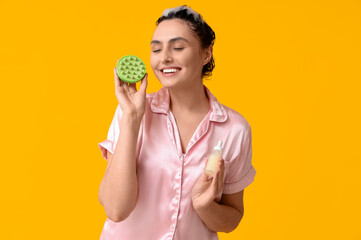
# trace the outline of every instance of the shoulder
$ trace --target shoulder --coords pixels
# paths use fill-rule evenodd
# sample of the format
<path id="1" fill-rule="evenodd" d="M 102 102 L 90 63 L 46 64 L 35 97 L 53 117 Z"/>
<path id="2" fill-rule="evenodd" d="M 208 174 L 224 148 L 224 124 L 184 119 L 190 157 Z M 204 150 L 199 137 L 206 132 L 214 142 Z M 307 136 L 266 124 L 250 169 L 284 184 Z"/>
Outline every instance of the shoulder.
<path id="1" fill-rule="evenodd" d="M 227 124 L 226 131 L 225 135 L 226 135 L 225 141 L 228 143 L 228 148 L 225 144 L 225 150 L 228 149 L 228 153 L 227 157 L 229 162 L 233 162 L 235 159 L 239 159 L 240 154 L 248 152 L 242 149 L 248 149 L 252 141 L 251 127 L 249 123 L 245 117 L 240 113 L 235 110 L 223 105 L 223 107 L 228 115 L 227 120 L 224 124 Z"/>
<path id="2" fill-rule="evenodd" d="M 235 131 L 245 133 L 250 133 L 251 131 L 251 127 L 249 123 L 245 117 L 240 113 L 233 109 L 222 104 L 221 104 L 227 114 L 227 119 L 226 123 L 232 128 L 232 131 Z"/>
<path id="3" fill-rule="evenodd" d="M 212 115 L 217 115 L 212 119 L 219 119 L 222 124 L 220 124 L 230 131 L 237 133 L 245 132 L 246 131 L 250 131 L 250 125 L 246 119 L 242 114 L 231 108 L 221 103 L 212 93 L 206 86 L 205 89 L 211 101 L 211 106 L 213 106 L 213 111 Z"/>

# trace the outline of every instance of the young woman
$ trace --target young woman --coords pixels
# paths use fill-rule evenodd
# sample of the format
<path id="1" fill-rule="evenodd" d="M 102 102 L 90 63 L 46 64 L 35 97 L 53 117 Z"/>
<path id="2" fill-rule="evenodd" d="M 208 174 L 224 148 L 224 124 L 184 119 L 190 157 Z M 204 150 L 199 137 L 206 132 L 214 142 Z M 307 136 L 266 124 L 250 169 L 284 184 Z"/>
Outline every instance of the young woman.
<path id="1" fill-rule="evenodd" d="M 148 73 L 143 78 L 138 92 L 135 84 L 128 84 L 119 79 L 114 68 L 115 91 L 118 102 L 114 117 L 109 129 L 107 139 L 99 144 L 103 156 L 108 162 L 104 177 L 99 188 L 99 200 L 105 210 L 107 217 L 101 236 L 101 240 L 129 239 L 146 240 L 174 239 L 183 240 L 209 240 L 218 239 L 217 232 L 231 232 L 237 227 L 243 216 L 243 189 L 253 181 L 256 172 L 251 162 L 252 155 L 251 132 L 250 126 L 244 117 L 235 111 L 219 103 L 202 81 L 205 76 L 210 76 L 214 67 L 213 50 L 215 35 L 213 31 L 198 13 L 184 5 L 179 7 L 165 10 L 157 21 L 151 42 L 150 64 L 155 75 L 163 87 L 157 92 L 146 94 L 147 80 Z M 223 152 L 219 162 L 218 169 L 213 178 L 209 179 L 204 170 L 208 157 L 219 140 L 223 141 Z"/>

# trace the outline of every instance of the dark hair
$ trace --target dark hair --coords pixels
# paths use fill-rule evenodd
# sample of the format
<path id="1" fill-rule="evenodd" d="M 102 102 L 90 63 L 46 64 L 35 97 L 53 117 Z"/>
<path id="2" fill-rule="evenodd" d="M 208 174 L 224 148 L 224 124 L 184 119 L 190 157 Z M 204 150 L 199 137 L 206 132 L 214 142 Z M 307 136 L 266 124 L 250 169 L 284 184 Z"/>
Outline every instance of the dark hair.
<path id="1" fill-rule="evenodd" d="M 197 35 L 203 49 L 207 48 L 214 45 L 215 38 L 215 34 L 211 27 L 205 22 L 199 13 L 199 17 L 187 9 L 191 9 L 186 5 L 184 5 L 179 8 L 186 7 L 186 8 L 176 11 L 171 11 L 167 14 L 160 17 L 156 22 L 156 27 L 160 23 L 165 20 L 176 19 L 180 19 L 185 21 L 193 32 Z M 215 62 L 212 54 L 211 60 L 207 64 L 203 66 L 202 73 L 202 78 L 205 76 L 210 77 L 215 66 Z"/>

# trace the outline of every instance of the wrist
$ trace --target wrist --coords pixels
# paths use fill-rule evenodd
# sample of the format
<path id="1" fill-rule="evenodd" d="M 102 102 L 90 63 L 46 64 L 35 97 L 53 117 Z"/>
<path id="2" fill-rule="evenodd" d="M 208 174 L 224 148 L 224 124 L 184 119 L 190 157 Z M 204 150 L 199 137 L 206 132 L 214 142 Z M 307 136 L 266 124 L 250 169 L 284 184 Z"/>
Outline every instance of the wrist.
<path id="1" fill-rule="evenodd" d="M 122 124 L 123 125 L 127 125 L 131 127 L 139 127 L 141 123 L 143 115 L 140 117 L 138 114 L 134 113 L 135 114 L 127 113 L 123 113 L 123 114 L 120 120 Z"/>
<path id="2" fill-rule="evenodd" d="M 193 206 L 197 213 L 198 212 L 205 212 L 209 211 L 209 210 L 213 205 L 216 202 L 212 201 L 209 204 L 205 205 L 193 205 Z"/>

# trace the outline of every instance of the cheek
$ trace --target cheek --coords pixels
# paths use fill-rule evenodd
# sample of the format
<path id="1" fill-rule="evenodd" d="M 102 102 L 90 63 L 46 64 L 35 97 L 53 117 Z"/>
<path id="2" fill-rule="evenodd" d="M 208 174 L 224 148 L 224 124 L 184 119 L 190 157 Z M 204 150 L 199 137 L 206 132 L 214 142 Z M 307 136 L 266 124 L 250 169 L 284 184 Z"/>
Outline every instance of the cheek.
<path id="1" fill-rule="evenodd" d="M 189 52 L 184 55 L 185 63 L 185 64 L 191 68 L 195 68 L 193 69 L 199 68 L 199 67 L 202 63 L 201 57 L 197 54 L 194 54 L 194 52 Z"/>
<path id="2" fill-rule="evenodd" d="M 153 70 L 154 71 L 156 67 L 156 59 L 151 53 L 150 58 L 150 63 L 151 67 Z"/>

